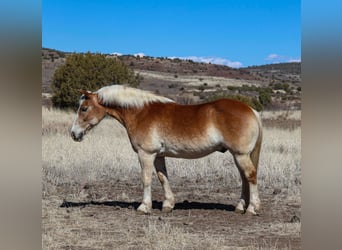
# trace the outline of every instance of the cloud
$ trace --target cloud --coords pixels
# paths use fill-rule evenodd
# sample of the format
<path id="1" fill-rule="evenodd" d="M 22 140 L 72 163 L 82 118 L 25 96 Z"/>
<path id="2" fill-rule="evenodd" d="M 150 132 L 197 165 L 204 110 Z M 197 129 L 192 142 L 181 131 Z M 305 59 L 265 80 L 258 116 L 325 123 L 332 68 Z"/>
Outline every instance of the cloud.
<path id="1" fill-rule="evenodd" d="M 139 53 L 133 54 L 133 56 L 138 57 L 145 57 L 146 55 L 144 53 L 140 52 Z M 111 55 L 120 56 L 124 55 L 123 54 L 123 53 L 118 52 L 115 52 L 111 53 Z"/>
<path id="2" fill-rule="evenodd" d="M 298 59 L 291 59 L 287 61 L 289 62 L 301 62 L 301 58 L 296 58 Z"/>
<path id="3" fill-rule="evenodd" d="M 133 55 L 136 57 L 145 57 L 146 55 L 144 53 L 140 52 Z"/>
<path id="4" fill-rule="evenodd" d="M 273 53 L 271 54 L 270 54 L 266 57 L 263 59 L 266 61 L 268 61 L 272 63 L 290 62 L 301 62 L 301 59 L 299 58 L 294 58 L 286 56 Z"/>
<path id="5" fill-rule="evenodd" d="M 187 57 L 168 57 L 171 59 L 178 58 L 182 60 L 191 60 L 195 62 L 198 62 L 215 64 L 228 66 L 234 68 L 238 68 L 243 66 L 243 64 L 242 63 L 237 61 L 235 62 L 225 58 L 217 57 L 203 57 L 193 56 L 189 56 Z"/>
<path id="6" fill-rule="evenodd" d="M 277 54 L 269 54 L 265 59 L 265 60 L 270 61 L 278 60 L 283 57 Z"/>
<path id="7" fill-rule="evenodd" d="M 120 56 L 124 55 L 123 54 L 118 52 L 114 52 L 112 53 L 111 54 L 111 55 Z"/>

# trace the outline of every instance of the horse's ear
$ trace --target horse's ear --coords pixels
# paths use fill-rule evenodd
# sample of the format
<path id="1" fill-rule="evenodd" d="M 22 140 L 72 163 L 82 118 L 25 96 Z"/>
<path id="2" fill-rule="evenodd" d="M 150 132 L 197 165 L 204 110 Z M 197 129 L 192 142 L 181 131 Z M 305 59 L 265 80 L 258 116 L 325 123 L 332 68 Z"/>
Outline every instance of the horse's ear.
<path id="1" fill-rule="evenodd" d="M 82 94 L 88 97 L 92 94 L 92 92 L 85 90 L 81 89 L 77 90 Z"/>

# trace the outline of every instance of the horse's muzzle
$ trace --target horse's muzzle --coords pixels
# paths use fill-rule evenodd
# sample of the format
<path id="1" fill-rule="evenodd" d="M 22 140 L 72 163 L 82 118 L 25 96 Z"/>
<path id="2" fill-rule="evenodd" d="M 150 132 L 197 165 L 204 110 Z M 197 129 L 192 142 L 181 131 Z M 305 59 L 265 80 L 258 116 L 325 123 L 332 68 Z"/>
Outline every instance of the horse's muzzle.
<path id="1" fill-rule="evenodd" d="M 78 142 L 82 141 L 83 137 L 83 133 L 79 133 L 78 135 L 74 134 L 76 133 L 72 131 L 71 134 L 71 136 L 73 140 Z"/>

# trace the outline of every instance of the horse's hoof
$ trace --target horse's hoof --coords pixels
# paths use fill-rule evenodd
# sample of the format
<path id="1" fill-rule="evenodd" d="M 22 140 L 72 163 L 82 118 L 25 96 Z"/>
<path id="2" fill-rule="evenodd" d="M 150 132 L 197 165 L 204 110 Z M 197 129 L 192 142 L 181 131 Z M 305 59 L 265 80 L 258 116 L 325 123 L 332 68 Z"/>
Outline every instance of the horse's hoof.
<path id="1" fill-rule="evenodd" d="M 143 203 L 138 207 L 137 212 L 141 214 L 151 214 L 151 208 L 150 208 L 144 204 Z"/>
<path id="2" fill-rule="evenodd" d="M 250 206 L 249 206 L 246 211 L 246 214 L 255 216 L 259 216 L 259 214 L 255 211 L 254 207 Z"/>
<path id="3" fill-rule="evenodd" d="M 252 216 L 260 216 L 260 214 L 254 211 L 255 212 L 247 211 L 246 209 L 246 214 Z"/>
<path id="4" fill-rule="evenodd" d="M 244 214 L 245 212 L 244 206 L 245 202 L 243 200 L 239 200 L 241 201 L 236 205 L 235 210 L 236 213 L 240 214 Z"/>
<path id="5" fill-rule="evenodd" d="M 164 206 L 166 207 L 162 207 L 162 212 L 164 213 L 168 213 L 172 212 L 173 208 L 172 207 Z"/>
<path id="6" fill-rule="evenodd" d="M 240 214 L 244 214 L 245 213 L 244 209 L 243 209 L 236 207 L 234 211 L 236 213 Z"/>

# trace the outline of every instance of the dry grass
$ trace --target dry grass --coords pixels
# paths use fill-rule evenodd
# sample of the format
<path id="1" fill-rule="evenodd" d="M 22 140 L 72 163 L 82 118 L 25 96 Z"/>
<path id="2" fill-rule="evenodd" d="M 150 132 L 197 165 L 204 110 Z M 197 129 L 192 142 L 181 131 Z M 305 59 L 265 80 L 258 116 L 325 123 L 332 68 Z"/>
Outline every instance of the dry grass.
<path id="1" fill-rule="evenodd" d="M 300 121 L 301 119 L 301 110 L 289 110 L 285 111 L 263 111 L 261 114 L 261 115 L 263 119 L 283 119 L 281 120 L 288 119 L 292 119 Z"/>
<path id="2" fill-rule="evenodd" d="M 76 201 L 93 200 L 102 201 L 115 200 L 133 202 L 141 200 L 141 193 L 135 194 L 130 186 L 118 187 L 116 183 L 130 183 L 134 186 L 141 187 L 140 170 L 137 157 L 131 148 L 126 132 L 123 127 L 111 118 L 105 119 L 79 143 L 70 139 L 69 130 L 76 114 L 43 108 L 42 140 L 43 184 L 43 249 L 50 249 L 240 249 L 271 249 L 288 248 L 297 249 L 292 240 L 300 238 L 300 222 L 291 223 L 287 217 L 285 221 L 276 221 L 259 218 L 255 225 L 246 227 L 227 227 L 224 222 L 222 227 L 205 221 L 204 211 L 179 211 L 168 217 L 158 214 L 147 217 L 138 215 L 134 209 L 107 206 L 85 207 L 80 206 L 61 209 L 62 199 Z M 261 156 L 258 180 L 261 194 L 266 193 L 270 194 L 276 190 L 281 194 L 274 197 L 269 206 L 272 210 L 271 215 L 278 219 L 276 208 L 280 204 L 290 204 L 300 208 L 300 190 L 301 128 L 297 127 L 289 130 L 273 126 L 264 128 L 264 138 Z M 195 160 L 167 159 L 167 163 L 171 184 L 176 190 L 176 197 L 184 197 L 188 194 L 195 196 L 212 198 L 214 202 L 225 201 L 227 194 L 216 190 L 235 190 L 228 194 L 233 201 L 239 198 L 240 178 L 232 158 L 229 154 L 215 153 L 207 157 Z M 81 185 L 86 183 L 100 187 L 96 192 L 89 192 L 82 196 Z M 280 115 L 263 113 L 263 117 L 271 119 Z M 300 118 L 300 114 L 288 114 L 287 117 Z M 220 216 L 227 216 L 224 210 L 216 219 L 221 223 Z M 250 224 L 244 216 L 236 218 Z M 211 216 L 215 216 L 216 211 L 206 211 Z M 160 189 L 155 177 L 153 186 Z M 198 190 L 192 188 L 198 186 Z"/>
<path id="3" fill-rule="evenodd" d="M 54 110 L 43 109 L 43 130 L 42 147 L 43 169 L 47 171 L 47 175 L 54 184 L 87 181 L 95 181 L 103 176 L 111 176 L 112 178 L 136 179 L 140 177 L 140 169 L 137 157 L 130 145 L 125 129 L 117 122 L 111 118 L 105 119 L 87 135 L 82 143 L 75 142 L 70 138 L 69 131 L 75 114 Z M 296 183 L 300 182 L 301 136 L 301 128 L 290 130 L 274 128 L 264 128 L 263 143 L 260 161 L 259 174 L 259 184 L 261 188 L 268 187 L 284 188 L 292 194 L 299 195 L 298 185 Z M 217 152 L 203 158 L 191 160 L 168 158 L 167 164 L 171 179 L 187 178 L 191 180 L 202 179 L 222 179 L 224 185 L 240 186 L 239 176 L 231 155 Z M 49 176 L 52 174 L 57 176 Z"/>

